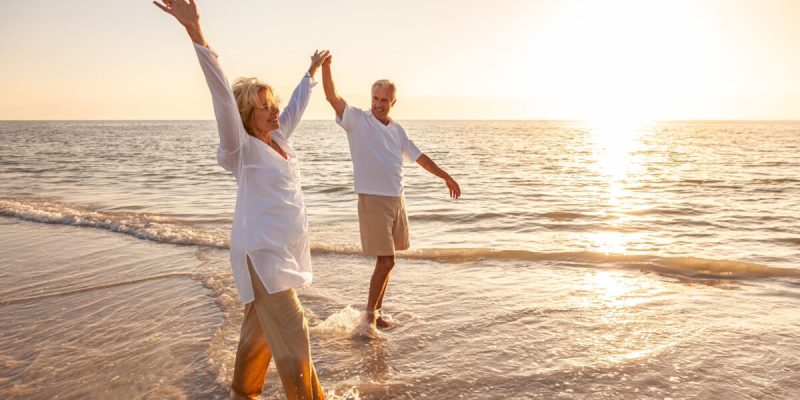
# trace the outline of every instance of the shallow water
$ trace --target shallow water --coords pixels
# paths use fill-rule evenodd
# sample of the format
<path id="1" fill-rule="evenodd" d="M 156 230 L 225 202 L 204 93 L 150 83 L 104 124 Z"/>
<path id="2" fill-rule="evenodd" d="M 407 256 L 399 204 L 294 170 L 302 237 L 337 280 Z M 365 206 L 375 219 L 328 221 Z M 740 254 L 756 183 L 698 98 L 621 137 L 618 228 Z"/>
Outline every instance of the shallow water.
<path id="1" fill-rule="evenodd" d="M 399 325 L 376 340 L 354 337 L 373 262 L 358 255 L 357 223 L 346 139 L 332 122 L 304 122 L 293 139 L 300 156 L 312 232 L 315 283 L 300 294 L 312 327 L 312 350 L 323 385 L 333 398 L 453 398 L 486 399 L 525 398 L 659 398 L 791 399 L 800 396 L 800 268 L 799 123 L 667 123 L 644 127 L 593 127 L 571 122 L 410 122 L 403 125 L 422 149 L 460 181 L 465 196 L 457 201 L 446 199 L 446 188 L 418 167 L 407 167 L 407 196 L 412 227 L 412 250 L 400 256 L 387 293 L 385 309 Z M 213 160 L 215 137 L 213 122 L 5 122 L 0 123 L 0 361 L 0 396 L 10 398 L 226 398 L 242 310 L 230 276 L 226 253 L 235 182 Z M 266 398 L 282 398 L 277 376 L 271 370 L 265 388 Z"/>

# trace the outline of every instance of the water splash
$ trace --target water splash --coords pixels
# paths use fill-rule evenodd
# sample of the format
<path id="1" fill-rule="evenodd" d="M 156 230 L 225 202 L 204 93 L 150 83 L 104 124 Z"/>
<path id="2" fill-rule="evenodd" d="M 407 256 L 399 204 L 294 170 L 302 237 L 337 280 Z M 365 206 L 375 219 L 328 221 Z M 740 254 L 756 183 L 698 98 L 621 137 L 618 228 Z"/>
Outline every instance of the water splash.
<path id="1" fill-rule="evenodd" d="M 363 338 L 373 340 L 386 338 L 386 336 L 368 323 L 365 312 L 359 311 L 348 305 L 341 310 L 331 315 L 323 321 L 316 325 L 310 328 L 311 332 L 324 336 L 329 336 L 347 338 Z"/>

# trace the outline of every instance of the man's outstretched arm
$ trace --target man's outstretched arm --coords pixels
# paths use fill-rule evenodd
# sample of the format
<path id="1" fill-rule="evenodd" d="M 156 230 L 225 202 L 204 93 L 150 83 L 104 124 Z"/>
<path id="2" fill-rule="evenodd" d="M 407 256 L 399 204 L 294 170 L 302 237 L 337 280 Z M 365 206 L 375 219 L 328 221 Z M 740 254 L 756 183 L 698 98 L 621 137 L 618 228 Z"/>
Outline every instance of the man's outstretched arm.
<path id="1" fill-rule="evenodd" d="M 334 82 L 333 83 L 331 68 L 332 57 L 329 53 L 322 64 L 322 70 L 323 86 L 326 98 L 326 99 L 334 109 L 338 118 L 342 119 L 346 104 L 345 100 L 338 96 L 336 92 Z"/>
<path id="2" fill-rule="evenodd" d="M 423 153 L 419 157 L 416 162 L 426 170 L 431 173 L 444 180 L 448 188 L 452 198 L 459 198 L 462 193 L 458 184 L 452 177 L 439 167 L 436 164 L 436 163 Z"/>

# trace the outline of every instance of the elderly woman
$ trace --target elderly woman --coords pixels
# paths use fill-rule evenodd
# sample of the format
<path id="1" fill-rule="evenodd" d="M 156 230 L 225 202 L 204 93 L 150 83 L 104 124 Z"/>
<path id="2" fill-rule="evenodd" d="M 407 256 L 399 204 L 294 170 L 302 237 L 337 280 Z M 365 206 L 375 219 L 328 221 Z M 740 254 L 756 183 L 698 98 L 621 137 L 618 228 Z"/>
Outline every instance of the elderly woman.
<path id="1" fill-rule="evenodd" d="M 216 54 L 210 49 L 201 32 L 197 9 L 194 0 L 164 0 L 164 4 L 153 2 L 160 8 L 174 17 L 186 30 L 192 40 L 207 83 L 211 92 L 220 140 L 217 152 L 218 164 L 235 175 L 238 185 L 230 248 L 231 264 L 236 285 L 245 308 L 232 385 L 236 394 L 248 397 L 258 397 L 262 391 L 267 368 L 273 356 L 288 399 L 323 399 L 324 395 L 311 359 L 307 321 L 294 289 L 311 283 L 312 277 L 307 219 L 301 188 L 297 159 L 289 141 L 308 103 L 315 72 L 328 53 L 315 51 L 308 72 L 304 75 L 283 112 L 279 111 L 272 88 L 254 78 L 239 78 L 231 89 L 218 63 Z"/>

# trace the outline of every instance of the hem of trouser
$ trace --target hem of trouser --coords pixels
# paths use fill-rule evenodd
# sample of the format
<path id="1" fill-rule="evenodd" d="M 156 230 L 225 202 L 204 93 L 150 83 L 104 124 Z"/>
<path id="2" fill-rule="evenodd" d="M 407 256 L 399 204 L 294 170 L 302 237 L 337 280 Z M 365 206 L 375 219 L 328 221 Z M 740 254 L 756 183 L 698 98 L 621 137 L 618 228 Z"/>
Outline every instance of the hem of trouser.
<path id="1" fill-rule="evenodd" d="M 362 254 L 365 256 L 396 256 L 397 251 L 402 251 L 410 249 L 410 245 L 407 246 L 403 247 L 397 247 L 396 246 L 395 251 L 391 252 L 391 251 L 387 252 L 379 251 L 370 251 L 372 252 L 364 251 L 362 249 Z"/>
<path id="2" fill-rule="evenodd" d="M 260 397 L 263 392 L 263 390 L 257 393 L 253 393 L 247 394 L 239 391 L 235 388 L 233 384 L 231 384 L 230 389 L 233 394 L 236 398 L 245 399 L 253 399 L 260 398 Z"/>

